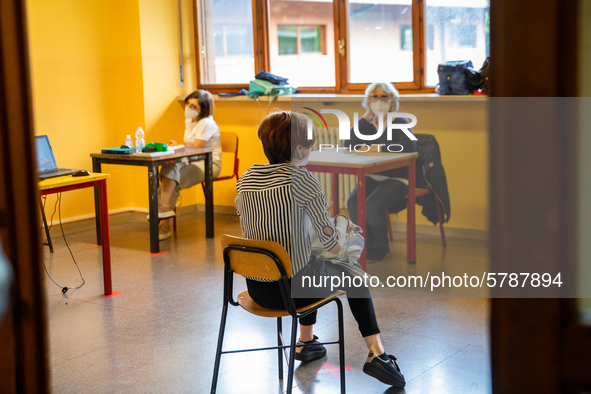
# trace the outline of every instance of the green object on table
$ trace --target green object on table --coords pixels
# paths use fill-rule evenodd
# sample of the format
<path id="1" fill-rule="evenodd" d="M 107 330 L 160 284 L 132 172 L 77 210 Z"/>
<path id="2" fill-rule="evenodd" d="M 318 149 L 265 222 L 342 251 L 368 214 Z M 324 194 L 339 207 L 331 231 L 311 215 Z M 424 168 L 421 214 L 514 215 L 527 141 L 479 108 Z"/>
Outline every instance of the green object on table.
<path id="1" fill-rule="evenodd" d="M 152 148 L 156 149 L 156 152 L 164 152 L 168 151 L 168 145 L 164 143 L 150 143 L 145 146 L 147 148 Z"/>

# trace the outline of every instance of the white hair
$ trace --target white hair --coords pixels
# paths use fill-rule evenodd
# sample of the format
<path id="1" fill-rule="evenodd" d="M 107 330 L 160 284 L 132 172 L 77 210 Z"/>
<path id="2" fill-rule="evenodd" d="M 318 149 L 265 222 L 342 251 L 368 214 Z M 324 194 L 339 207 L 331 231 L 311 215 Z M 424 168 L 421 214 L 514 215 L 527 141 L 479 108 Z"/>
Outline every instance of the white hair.
<path id="1" fill-rule="evenodd" d="M 379 89 L 381 90 L 390 97 L 394 98 L 390 104 L 390 112 L 398 112 L 399 106 L 399 102 L 400 94 L 391 82 L 375 82 L 368 85 L 365 92 L 365 96 L 362 102 L 362 106 L 366 109 L 369 109 L 368 100 L 369 96 L 375 93 Z"/>

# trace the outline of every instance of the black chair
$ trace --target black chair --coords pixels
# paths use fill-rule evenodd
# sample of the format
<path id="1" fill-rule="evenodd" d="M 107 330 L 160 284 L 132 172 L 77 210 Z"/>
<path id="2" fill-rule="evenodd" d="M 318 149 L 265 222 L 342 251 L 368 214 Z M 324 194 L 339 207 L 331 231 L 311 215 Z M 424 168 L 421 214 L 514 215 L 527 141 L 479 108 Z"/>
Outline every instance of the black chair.
<path id="1" fill-rule="evenodd" d="M 323 342 L 322 344 L 339 344 L 340 377 L 341 393 L 345 394 L 345 360 L 343 315 L 342 304 L 337 296 L 346 294 L 341 291 L 333 293 L 328 297 L 302 308 L 296 308 L 293 301 L 287 273 L 291 273 L 291 263 L 289 255 L 282 245 L 275 242 L 251 240 L 227 235 L 223 235 L 221 240 L 224 251 L 224 300 L 211 390 L 212 394 L 216 393 L 217 382 L 222 354 L 278 349 L 279 379 L 283 380 L 283 367 L 282 350 L 289 348 L 287 394 L 292 393 L 295 358 L 296 337 L 299 318 L 303 317 L 325 305 L 333 301 L 337 304 L 339 337 L 338 341 Z M 256 316 L 277 318 L 277 346 L 270 347 L 222 351 L 228 308 L 229 304 L 240 307 Z M 233 297 L 233 277 L 234 273 L 252 278 L 266 279 L 278 281 L 285 309 L 281 310 L 268 309 L 260 306 L 249 296 L 248 291 L 239 294 L 236 302 Z M 290 341 L 288 345 L 283 345 L 282 320 L 283 316 L 292 316 L 292 325 Z"/>

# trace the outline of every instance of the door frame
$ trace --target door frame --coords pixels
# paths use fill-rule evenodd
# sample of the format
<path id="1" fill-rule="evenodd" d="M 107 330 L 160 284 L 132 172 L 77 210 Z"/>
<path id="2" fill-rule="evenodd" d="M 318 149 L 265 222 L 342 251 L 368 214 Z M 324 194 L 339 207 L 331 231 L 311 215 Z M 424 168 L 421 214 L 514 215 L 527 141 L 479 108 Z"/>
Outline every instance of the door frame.
<path id="1" fill-rule="evenodd" d="M 564 268 L 567 274 L 568 283 L 574 283 L 577 262 L 576 255 L 576 121 L 571 118 L 566 126 L 543 129 L 543 139 L 536 128 L 520 129 L 516 135 L 503 115 L 502 107 L 491 104 L 496 97 L 576 97 L 578 78 L 578 0 L 491 0 L 490 131 L 490 166 L 491 272 L 512 272 L 523 263 L 524 256 L 539 256 L 539 240 L 550 240 L 543 247 L 551 252 L 540 256 L 539 266 Z M 579 318 L 577 298 L 492 298 L 491 303 L 491 346 L 493 393 L 554 393 L 575 392 L 591 388 L 591 364 L 587 361 L 591 350 L 591 327 L 584 325 Z M 527 151 L 516 152 L 511 146 L 516 140 L 528 143 Z M 548 220 L 549 226 L 535 226 L 541 215 Z M 550 142 L 555 143 L 551 155 L 542 154 Z M 532 200 L 544 208 L 536 212 L 531 208 Z M 543 182 L 524 182 L 524 175 Z"/>

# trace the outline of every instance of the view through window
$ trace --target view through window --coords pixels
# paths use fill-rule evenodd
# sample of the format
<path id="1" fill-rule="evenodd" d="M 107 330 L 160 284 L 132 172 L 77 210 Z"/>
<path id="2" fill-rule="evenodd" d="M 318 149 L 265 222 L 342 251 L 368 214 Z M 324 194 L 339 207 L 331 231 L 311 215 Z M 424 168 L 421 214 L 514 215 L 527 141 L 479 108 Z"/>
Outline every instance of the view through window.
<path id="1" fill-rule="evenodd" d="M 254 55 L 253 32 L 252 2 L 248 0 L 205 0 L 200 3 L 202 7 L 200 29 L 201 79 L 203 83 L 212 84 L 237 83 L 246 83 L 254 77 Z"/>
<path id="2" fill-rule="evenodd" d="M 289 83 L 295 86 L 313 86 L 330 87 L 335 86 L 334 22 L 332 1 L 311 1 L 269 0 L 270 15 L 269 40 L 271 72 L 289 79 Z"/>
<path id="3" fill-rule="evenodd" d="M 425 0 L 426 56 L 426 86 L 435 86 L 439 81 L 437 70 L 438 64 L 453 60 L 471 60 L 476 70 L 480 69 L 484 61 L 489 54 L 490 36 L 489 0 Z"/>

